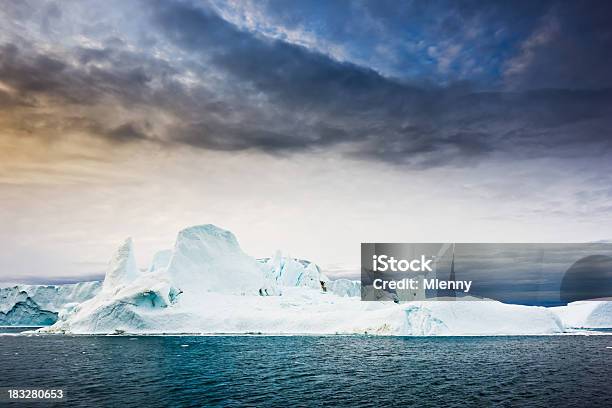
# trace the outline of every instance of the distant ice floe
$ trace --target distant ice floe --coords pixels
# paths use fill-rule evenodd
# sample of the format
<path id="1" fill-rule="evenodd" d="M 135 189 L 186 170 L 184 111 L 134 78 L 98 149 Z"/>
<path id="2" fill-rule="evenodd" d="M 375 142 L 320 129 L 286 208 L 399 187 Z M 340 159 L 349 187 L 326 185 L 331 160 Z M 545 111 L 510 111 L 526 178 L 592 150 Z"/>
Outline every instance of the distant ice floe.
<path id="1" fill-rule="evenodd" d="M 61 314 L 68 313 L 71 308 L 95 296 L 101 290 L 101 283 L 95 281 L 72 284 L 56 285 L 15 285 L 10 287 L 0 288 L 0 326 L 43 326 L 53 324 Z"/>
<path id="2" fill-rule="evenodd" d="M 578 301 L 567 304 L 569 305 L 550 308 L 550 310 L 560 318 L 566 328 L 586 329 L 584 328 L 593 329 L 612 328 L 612 301 L 604 301 L 591 300 L 587 301 Z"/>

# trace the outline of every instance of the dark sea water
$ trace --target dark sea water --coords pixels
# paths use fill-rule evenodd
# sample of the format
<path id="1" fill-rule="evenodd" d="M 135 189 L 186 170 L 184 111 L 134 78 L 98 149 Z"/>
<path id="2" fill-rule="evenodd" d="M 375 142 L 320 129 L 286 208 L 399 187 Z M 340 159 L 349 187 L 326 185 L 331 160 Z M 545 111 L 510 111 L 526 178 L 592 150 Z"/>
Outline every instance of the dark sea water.
<path id="1" fill-rule="evenodd" d="M 68 398 L 55 406 L 133 407 L 190 406 L 416 406 L 420 407 L 461 406 L 612 407 L 612 348 L 612 336 L 471 337 L 439 338 L 402 338 L 358 336 L 288 337 L 247 336 L 241 337 L 194 337 L 40 336 L 0 336 L 0 387 L 64 388 Z M 29 406 L 50 406 L 48 402 L 36 402 Z M 28 406 L 13 402 L 6 406 Z"/>

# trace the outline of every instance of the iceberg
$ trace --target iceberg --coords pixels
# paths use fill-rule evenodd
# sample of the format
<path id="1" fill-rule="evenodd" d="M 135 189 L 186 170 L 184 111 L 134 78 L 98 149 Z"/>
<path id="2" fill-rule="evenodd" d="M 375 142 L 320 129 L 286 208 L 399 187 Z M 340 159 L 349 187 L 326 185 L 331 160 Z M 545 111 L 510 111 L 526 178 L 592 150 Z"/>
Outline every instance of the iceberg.
<path id="1" fill-rule="evenodd" d="M 552 312 L 556 314 L 567 328 L 584 329 L 593 329 L 612 328 L 612 301 L 600 300 L 589 300 L 587 301 L 578 301 L 567 304 L 569 305 L 550 308 Z"/>
<path id="2" fill-rule="evenodd" d="M 133 249 L 132 238 L 127 238 L 120 246 L 111 259 L 104 280 L 102 290 L 107 292 L 115 290 L 120 287 L 133 281 L 139 276 L 139 271 L 136 265 Z"/>
<path id="3" fill-rule="evenodd" d="M 504 304 L 496 301 L 424 301 L 401 303 L 375 301 L 361 302 L 359 282 L 345 279 L 330 280 L 315 263 L 276 253 L 273 257 L 257 260 L 244 253 L 233 233 L 209 224 L 187 228 L 179 232 L 173 250 L 155 256 L 148 270 L 142 272 L 135 266 L 133 243 L 128 239 L 119 247 L 109 263 L 103 288 L 94 296 L 60 314 L 57 323 L 40 331 L 53 333 L 100 334 L 126 333 L 135 334 L 183 333 L 204 334 L 226 333 L 233 334 L 256 333 L 281 334 L 362 334 L 427 336 L 442 335 L 550 334 L 563 332 L 565 328 L 560 315 L 546 308 Z"/>
<path id="4" fill-rule="evenodd" d="M 153 258 L 148 270 L 148 272 L 154 272 L 168 267 L 172 254 L 172 249 L 167 249 L 156 252 L 153 256 Z"/>
<path id="5" fill-rule="evenodd" d="M 337 279 L 329 282 L 328 287 L 331 292 L 339 296 L 354 297 L 361 297 L 361 283 L 360 281 L 344 279 Z"/>
<path id="6" fill-rule="evenodd" d="M 136 267 L 134 250 L 132 241 L 129 237 L 119 247 L 113 255 L 109 263 L 101 289 L 95 296 L 81 303 L 72 305 L 59 314 L 59 318 L 53 327 L 70 325 L 74 327 L 74 332 L 89 333 L 97 333 L 114 332 L 116 325 L 128 327 L 132 330 L 148 327 L 144 322 L 147 315 L 157 310 L 166 308 L 176 302 L 181 290 L 171 285 L 168 271 L 164 268 L 156 269 L 143 272 Z"/>
<path id="7" fill-rule="evenodd" d="M 248 256 L 241 249 L 235 236 L 230 232 L 209 224 L 187 228 L 179 232 L 166 274 L 168 279 L 181 290 L 192 289 L 185 291 L 185 298 L 198 302 L 203 292 L 228 293 L 244 295 L 256 295 L 268 292 L 272 289 L 261 272 L 260 266 L 255 259 Z"/>
<path id="8" fill-rule="evenodd" d="M 278 286 L 291 287 L 306 287 L 306 288 L 327 290 L 326 283 L 330 281 L 328 277 L 323 274 L 320 267 L 311 261 L 286 256 L 282 256 L 281 251 L 277 251 L 273 258 L 269 258 L 259 259 L 264 271 L 264 275 Z"/>
<path id="9" fill-rule="evenodd" d="M 0 289 L 0 325 L 9 326 L 43 326 L 55 323 L 59 315 L 76 304 L 81 303 L 93 297 L 100 291 L 101 283 L 96 281 L 72 284 L 56 285 L 17 285 Z"/>
<path id="10" fill-rule="evenodd" d="M 19 301 L 10 309 L 5 313 L 0 311 L 0 325 L 5 326 L 42 326 L 54 324 L 57 319 L 58 313 L 40 309 L 40 308 L 30 297 L 26 297 L 24 301 Z"/>

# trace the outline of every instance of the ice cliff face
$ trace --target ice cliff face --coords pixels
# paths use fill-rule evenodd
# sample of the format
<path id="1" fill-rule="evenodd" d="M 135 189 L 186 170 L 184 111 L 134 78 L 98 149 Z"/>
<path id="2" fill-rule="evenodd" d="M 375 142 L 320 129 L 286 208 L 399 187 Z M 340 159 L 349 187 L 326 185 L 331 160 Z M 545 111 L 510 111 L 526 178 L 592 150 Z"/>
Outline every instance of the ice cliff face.
<path id="1" fill-rule="evenodd" d="M 344 279 L 339 279 L 328 282 L 328 290 L 335 294 L 339 296 L 348 297 L 361 297 L 361 285 L 360 281 Z"/>
<path id="2" fill-rule="evenodd" d="M 595 300 L 591 301 L 579 301 L 570 303 L 566 306 L 554 307 L 550 310 L 559 317 L 567 328 L 588 328 L 592 329 L 605 328 L 612 328 L 612 301 L 600 301 Z"/>
<path id="3" fill-rule="evenodd" d="M 55 285 L 18 285 L 0 289 L 0 325 L 32 326 L 49 325 L 55 323 L 59 314 L 70 308 L 74 305 L 85 301 L 93 297 L 100 291 L 101 282 L 83 282 L 75 284 Z"/>
<path id="4" fill-rule="evenodd" d="M 265 276 L 277 285 L 283 287 L 302 287 L 316 289 L 327 290 L 326 284 L 330 281 L 328 277 L 323 274 L 319 266 L 309 261 L 290 257 L 284 257 L 278 250 L 273 258 L 259 259 Z"/>
<path id="5" fill-rule="evenodd" d="M 324 274 L 319 266 L 307 260 L 283 256 L 281 252 L 277 251 L 274 257 L 261 259 L 257 260 L 262 264 L 265 276 L 281 287 L 303 287 L 318 290 L 343 297 L 361 297 L 361 285 L 359 281 L 344 279 L 331 280 Z"/>
<path id="6" fill-rule="evenodd" d="M 50 325 L 56 322 L 58 313 L 40 309 L 40 308 L 30 297 L 26 297 L 25 300 L 16 302 L 6 313 L 0 311 L 0 325 L 5 326 L 43 326 Z"/>

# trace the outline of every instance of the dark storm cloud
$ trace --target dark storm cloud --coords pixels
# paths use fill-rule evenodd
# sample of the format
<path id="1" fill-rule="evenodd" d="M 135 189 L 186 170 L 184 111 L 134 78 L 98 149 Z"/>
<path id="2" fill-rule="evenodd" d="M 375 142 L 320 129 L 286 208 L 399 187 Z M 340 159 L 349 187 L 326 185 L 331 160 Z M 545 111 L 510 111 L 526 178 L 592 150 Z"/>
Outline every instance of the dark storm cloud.
<path id="1" fill-rule="evenodd" d="M 17 45 L 11 44 L 0 46 L 0 78 L 4 84 L 14 89 L 21 97 L 34 96 L 50 97 L 64 103 L 91 104 L 98 103 L 100 98 L 107 96 L 118 98 L 125 102 L 146 102 L 151 90 L 149 86 L 151 75 L 162 76 L 168 68 L 155 65 L 144 65 L 151 61 L 128 53 L 116 53 L 111 50 L 99 50 L 75 49 L 69 56 L 78 58 L 82 63 L 76 67 L 62 60 L 66 55 L 46 54 L 30 50 L 32 44 L 22 43 Z M 90 62 L 104 62 L 108 68 L 100 68 Z"/>
<path id="2" fill-rule="evenodd" d="M 180 4 L 164 4 L 157 11 L 157 20 L 168 38 L 180 47 L 198 55 L 235 81 L 246 84 L 270 99 L 274 105 L 283 108 L 281 122 L 288 118 L 305 116 L 320 123 L 333 123 L 336 131 L 324 133 L 316 126 L 300 125 L 300 119 L 294 119 L 295 131 L 290 129 L 263 137 L 249 137 L 248 127 L 242 138 L 236 130 L 228 132 L 230 139 L 239 140 L 241 147 L 299 149 L 305 145 L 320 146 L 348 141 L 362 142 L 355 155 L 401 163 L 417 163 L 423 158 L 422 165 L 435 164 L 437 160 L 449 161 L 470 159 L 498 149 L 537 156 L 543 154 L 569 154 L 571 150 L 595 147 L 598 151 L 610 149 L 610 136 L 605 130 L 610 128 L 611 120 L 612 92 L 608 89 L 569 90 L 555 89 L 514 92 L 475 92 L 468 86 L 421 88 L 384 77 L 372 70 L 337 61 L 303 47 L 241 31 L 212 12 Z M 190 140 L 195 143 L 209 144 L 212 131 L 193 134 Z M 296 132 L 302 135 L 299 140 L 288 143 Z"/>
<path id="3" fill-rule="evenodd" d="M 126 142 L 154 138 L 150 124 L 145 118 L 139 123 L 129 121 L 115 126 L 116 120 L 110 113 L 101 113 L 94 109 L 129 111 L 136 108 L 156 107 L 161 103 L 169 103 L 175 91 L 170 78 L 175 70 L 165 63 L 144 55 L 110 47 L 101 49 L 75 48 L 68 53 L 46 52 L 37 51 L 33 44 L 23 41 L 0 45 L 0 82 L 7 90 L 0 89 L 0 105 L 6 112 L 10 111 L 12 120 L 17 129 L 33 134 L 37 131 L 43 134 L 64 134 L 71 131 L 83 131 L 106 138 L 113 142 Z M 78 64 L 71 63 L 67 60 L 77 60 Z"/>
<path id="4" fill-rule="evenodd" d="M 213 64 L 234 77 L 247 82 L 271 97 L 277 98 L 297 108 L 333 109 L 346 102 L 363 109 L 371 108 L 372 103 L 381 102 L 386 98 L 395 95 L 394 90 L 398 85 L 388 81 L 371 70 L 348 64 L 340 64 L 321 54 L 308 51 L 306 48 L 292 45 L 284 42 L 268 39 L 241 31 L 212 12 L 183 5 L 164 4 L 157 14 L 158 22 L 170 40 L 192 52 L 199 53 Z"/>
<path id="5" fill-rule="evenodd" d="M 506 68 L 510 83 L 521 89 L 537 87 L 544 88 L 559 88 L 574 89 L 578 88 L 599 89 L 603 87 L 612 87 L 612 55 L 609 51 L 612 44 L 612 26 L 610 20 L 612 13 L 612 4 L 608 1 L 588 1 L 586 2 L 571 2 L 553 3 L 546 14 L 537 19 L 539 24 L 522 44 L 520 53 L 513 59 L 509 60 Z M 513 65 L 518 63 L 520 69 L 513 71 Z"/>
<path id="6" fill-rule="evenodd" d="M 511 46 L 497 49 L 501 55 L 513 55 L 501 65 L 499 81 L 513 84 L 508 88 L 489 83 L 490 91 L 483 90 L 483 84 L 464 82 L 447 84 L 423 83 L 387 77 L 370 68 L 336 60 L 321 52 L 238 28 L 208 8 L 181 2 L 147 2 L 147 19 L 136 23 L 151 28 L 147 42 L 141 39 L 139 51 L 126 46 L 124 39 L 107 40 L 102 48 L 74 47 L 62 53 L 43 53 L 25 40 L 0 47 L 0 77 L 3 83 L 16 91 L 12 95 L 0 90 L 0 104 L 4 106 L 50 97 L 58 102 L 84 105 L 113 104 L 128 112 L 147 109 L 166 113 L 173 119 L 163 125 L 163 132 L 153 130 L 156 117 L 133 119 L 108 127 L 104 118 L 88 117 L 89 122 L 98 119 L 99 134 L 113 141 L 160 139 L 215 150 L 236 150 L 253 149 L 268 152 L 292 152 L 345 145 L 344 150 L 355 157 L 423 167 L 451 164 L 468 164 L 496 151 L 516 157 L 585 156 L 609 153 L 612 146 L 612 96 L 610 74 L 612 63 L 602 50 L 612 45 L 612 37 L 601 16 L 611 13 L 602 3 L 592 9 L 575 6 L 575 18 L 563 6 L 534 7 L 518 4 L 509 15 L 529 17 L 519 24 L 524 35 Z M 153 49 L 166 42 L 177 48 L 176 58 L 160 59 L 153 56 Z M 460 3 L 453 11 L 465 20 L 475 14 L 474 3 Z M 446 39 L 461 28 L 450 19 L 439 26 Z M 181 76 L 186 72 L 202 80 L 187 86 Z M 50 12 L 46 25 L 51 25 L 64 13 Z M 366 8 L 373 17 L 388 18 L 383 9 L 379 12 Z M 575 34 L 566 54 L 562 43 Z M 507 5 L 491 7 L 498 17 Z M 575 30 L 588 26 L 583 36 Z M 539 82 L 547 87 L 539 90 Z M 547 77 L 545 67 L 551 68 Z"/>
<path id="7" fill-rule="evenodd" d="M 142 127 L 137 124 L 131 123 L 125 123 L 105 133 L 112 138 L 121 141 L 132 141 L 140 139 L 144 140 L 145 139 L 149 138 L 146 130 L 142 129 Z"/>

